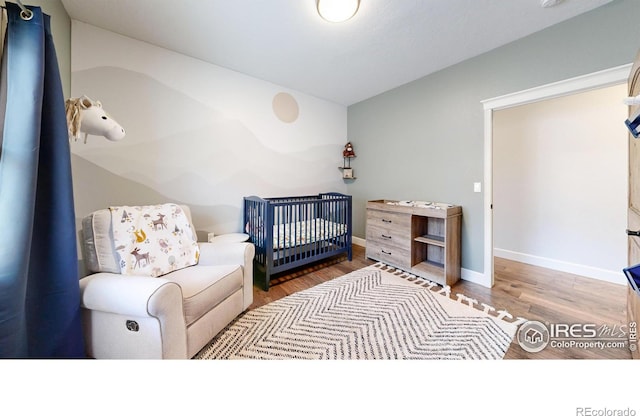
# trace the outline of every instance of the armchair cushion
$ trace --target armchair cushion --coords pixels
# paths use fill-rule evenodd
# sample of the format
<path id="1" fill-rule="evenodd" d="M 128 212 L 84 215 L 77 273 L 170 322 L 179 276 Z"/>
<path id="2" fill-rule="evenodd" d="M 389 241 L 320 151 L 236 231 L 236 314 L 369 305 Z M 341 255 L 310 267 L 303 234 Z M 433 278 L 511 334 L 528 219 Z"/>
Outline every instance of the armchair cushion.
<path id="1" fill-rule="evenodd" d="M 199 319 L 222 302 L 231 294 L 242 288 L 243 282 L 243 270 L 237 263 L 230 265 L 188 267 L 174 272 L 161 277 L 180 286 L 182 290 L 184 316 L 186 325 L 188 326 Z"/>
<path id="2" fill-rule="evenodd" d="M 82 247 L 84 260 L 87 270 L 93 273 L 120 273 L 119 260 L 115 248 L 112 236 L 111 214 L 108 209 L 103 209 L 94 212 L 82 219 Z"/>

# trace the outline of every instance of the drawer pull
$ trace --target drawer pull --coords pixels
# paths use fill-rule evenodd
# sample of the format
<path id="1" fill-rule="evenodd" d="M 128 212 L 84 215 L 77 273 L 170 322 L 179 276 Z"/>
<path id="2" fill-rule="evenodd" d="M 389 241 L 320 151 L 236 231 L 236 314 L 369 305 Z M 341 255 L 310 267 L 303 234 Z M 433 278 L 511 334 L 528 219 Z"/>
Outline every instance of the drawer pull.
<path id="1" fill-rule="evenodd" d="M 383 249 L 381 250 L 383 254 L 391 255 L 393 253 L 389 252 L 388 252 Z"/>
<path id="2" fill-rule="evenodd" d="M 386 223 L 390 223 L 388 224 L 392 223 L 392 220 L 382 219 L 382 222 Z"/>
<path id="3" fill-rule="evenodd" d="M 392 237 L 387 235 L 382 234 L 381 237 L 386 239 L 390 239 L 388 240 L 392 239 Z"/>

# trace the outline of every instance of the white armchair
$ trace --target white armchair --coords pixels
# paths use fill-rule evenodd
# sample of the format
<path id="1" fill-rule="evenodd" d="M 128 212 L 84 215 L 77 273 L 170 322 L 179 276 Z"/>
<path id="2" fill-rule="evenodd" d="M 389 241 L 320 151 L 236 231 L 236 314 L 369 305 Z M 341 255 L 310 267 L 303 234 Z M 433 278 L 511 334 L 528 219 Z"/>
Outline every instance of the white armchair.
<path id="1" fill-rule="evenodd" d="M 92 274 L 80 279 L 82 317 L 87 354 L 92 358 L 144 359 L 190 358 L 197 354 L 216 334 L 250 306 L 253 301 L 253 261 L 255 249 L 252 243 L 199 243 L 200 255 L 198 264 L 168 273 L 160 277 L 151 277 L 120 274 L 117 254 L 111 232 L 111 216 L 108 208 L 93 213 L 83 219 L 81 236 L 83 256 L 87 268 Z M 189 207 L 181 206 L 190 220 Z"/>

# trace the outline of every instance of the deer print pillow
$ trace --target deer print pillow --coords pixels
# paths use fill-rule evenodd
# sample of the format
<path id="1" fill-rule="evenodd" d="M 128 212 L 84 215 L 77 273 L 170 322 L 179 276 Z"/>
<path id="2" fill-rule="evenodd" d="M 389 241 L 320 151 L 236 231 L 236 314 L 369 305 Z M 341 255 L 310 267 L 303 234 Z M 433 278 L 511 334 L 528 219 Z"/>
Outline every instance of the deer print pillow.
<path id="1" fill-rule="evenodd" d="M 112 230 L 115 247 L 120 259 L 119 265 L 122 273 L 126 275 L 142 275 L 158 277 L 176 270 L 198 264 L 199 248 L 196 237 L 187 216 L 177 204 L 163 204 L 148 206 L 126 206 L 110 207 L 112 222 Z"/>

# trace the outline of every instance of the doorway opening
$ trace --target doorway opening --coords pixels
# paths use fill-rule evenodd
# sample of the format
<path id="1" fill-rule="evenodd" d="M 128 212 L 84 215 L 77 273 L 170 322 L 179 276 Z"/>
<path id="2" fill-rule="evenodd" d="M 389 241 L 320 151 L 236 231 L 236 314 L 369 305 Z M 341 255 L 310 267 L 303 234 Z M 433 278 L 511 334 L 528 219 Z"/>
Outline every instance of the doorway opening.
<path id="1" fill-rule="evenodd" d="M 485 234 L 484 243 L 484 285 L 491 288 L 494 283 L 494 183 L 494 127 L 495 112 L 523 105 L 576 94 L 621 84 L 626 83 L 631 68 L 630 64 L 603 71 L 511 94 L 483 101 L 485 116 L 484 147 L 484 160 L 485 164 L 484 175 L 485 190 L 484 201 L 484 230 Z"/>

